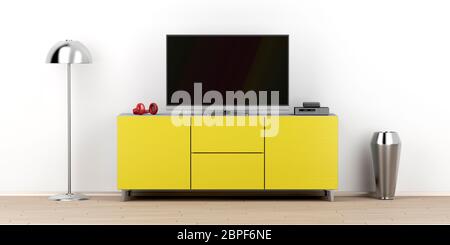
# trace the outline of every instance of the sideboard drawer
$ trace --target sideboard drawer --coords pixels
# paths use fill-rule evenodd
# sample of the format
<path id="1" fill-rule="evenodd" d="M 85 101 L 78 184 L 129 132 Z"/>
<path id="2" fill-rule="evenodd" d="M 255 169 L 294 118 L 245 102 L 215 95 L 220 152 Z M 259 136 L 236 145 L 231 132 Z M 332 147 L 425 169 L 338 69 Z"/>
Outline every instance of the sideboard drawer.
<path id="1" fill-rule="evenodd" d="M 213 122 L 207 118 L 200 116 L 194 116 L 192 119 L 192 152 L 264 152 L 264 140 L 263 136 L 264 124 L 264 118 L 257 116 L 221 116 L 215 118 L 214 122 L 218 122 L 218 124 L 210 126 Z"/>
<path id="2" fill-rule="evenodd" d="M 201 190 L 208 190 L 212 189 L 221 190 L 260 190 L 264 189 L 264 154 L 192 154 L 192 189 Z"/>

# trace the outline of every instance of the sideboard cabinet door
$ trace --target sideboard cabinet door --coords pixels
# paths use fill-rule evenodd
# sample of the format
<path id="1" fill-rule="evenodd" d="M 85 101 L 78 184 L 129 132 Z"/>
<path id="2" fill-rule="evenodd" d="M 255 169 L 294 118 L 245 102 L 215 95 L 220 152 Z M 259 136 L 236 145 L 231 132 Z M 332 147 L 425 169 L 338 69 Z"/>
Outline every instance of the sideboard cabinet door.
<path id="1" fill-rule="evenodd" d="M 278 119 L 278 134 L 271 137 L 266 137 L 265 142 L 265 148 L 266 154 L 265 165 L 266 189 L 288 190 L 299 189 L 326 189 L 330 190 L 337 189 L 338 185 L 338 120 L 336 116 L 280 116 L 277 118 L 267 118 L 265 120 Z"/>
<path id="2" fill-rule="evenodd" d="M 181 126 L 177 126 L 172 123 L 170 116 L 118 116 L 118 123 L 118 189 L 127 189 L 140 190 L 138 189 L 165 190 L 190 189 L 190 125 Z"/>

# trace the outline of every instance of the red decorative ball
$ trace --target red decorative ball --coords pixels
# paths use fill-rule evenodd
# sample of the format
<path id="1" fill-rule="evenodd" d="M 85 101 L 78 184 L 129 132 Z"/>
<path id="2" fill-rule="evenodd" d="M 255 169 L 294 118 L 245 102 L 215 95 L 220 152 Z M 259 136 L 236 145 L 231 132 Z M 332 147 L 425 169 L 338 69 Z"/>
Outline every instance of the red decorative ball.
<path id="1" fill-rule="evenodd" d="M 149 112 L 150 114 L 155 115 L 158 111 L 158 107 L 156 103 L 151 103 L 149 107 Z"/>
<path id="2" fill-rule="evenodd" d="M 134 109 L 133 110 L 133 114 L 138 115 L 142 115 L 146 113 L 145 106 L 143 103 L 138 103 Z"/>

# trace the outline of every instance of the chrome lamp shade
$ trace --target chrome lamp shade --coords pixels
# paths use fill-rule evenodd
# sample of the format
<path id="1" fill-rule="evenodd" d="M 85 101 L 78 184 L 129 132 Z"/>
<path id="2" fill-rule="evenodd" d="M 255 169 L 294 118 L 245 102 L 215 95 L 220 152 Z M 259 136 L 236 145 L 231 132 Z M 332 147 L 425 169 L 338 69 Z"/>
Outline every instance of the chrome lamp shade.
<path id="1" fill-rule="evenodd" d="M 50 50 L 46 59 L 46 63 L 67 64 L 88 64 L 92 63 L 92 58 L 90 53 L 86 46 L 84 46 L 80 41 L 65 40 L 67 41 L 61 41 L 55 44 Z"/>
<path id="2" fill-rule="evenodd" d="M 72 64 L 88 64 L 92 63 L 92 58 L 90 52 L 82 43 L 78 41 L 67 40 L 56 43 L 50 50 L 46 59 L 46 63 L 55 64 L 65 64 L 67 68 L 67 138 L 68 155 L 67 160 L 68 173 L 67 193 L 56 195 L 49 197 L 50 200 L 59 201 L 69 201 L 86 200 L 90 198 L 82 194 L 72 193 L 71 182 L 71 68 Z"/>

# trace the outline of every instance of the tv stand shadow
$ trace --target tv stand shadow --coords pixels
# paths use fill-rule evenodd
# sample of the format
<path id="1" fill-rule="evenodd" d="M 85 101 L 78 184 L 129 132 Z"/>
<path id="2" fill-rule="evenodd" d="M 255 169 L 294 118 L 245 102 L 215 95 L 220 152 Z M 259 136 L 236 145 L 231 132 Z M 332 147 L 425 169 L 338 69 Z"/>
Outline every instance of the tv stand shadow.
<path id="1" fill-rule="evenodd" d="M 334 190 L 316 191 L 317 190 L 307 191 L 239 191 L 218 191 L 171 191 L 166 191 L 144 190 L 121 190 L 121 200 L 125 202 L 141 197 L 146 197 L 165 198 L 169 197 L 184 198 L 190 197 L 203 198 L 207 197 L 234 198 L 259 198 L 264 199 L 269 198 L 295 198 L 316 197 L 320 197 L 332 202 L 334 201 Z"/>

